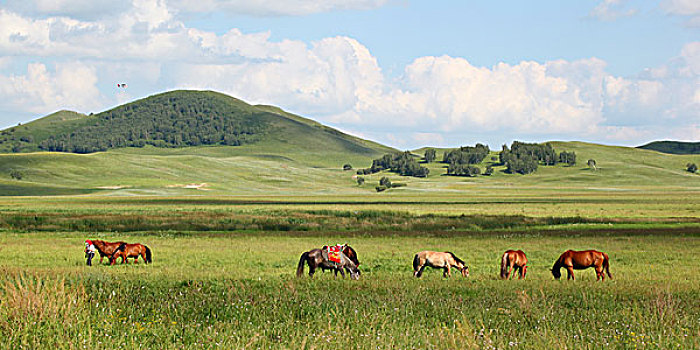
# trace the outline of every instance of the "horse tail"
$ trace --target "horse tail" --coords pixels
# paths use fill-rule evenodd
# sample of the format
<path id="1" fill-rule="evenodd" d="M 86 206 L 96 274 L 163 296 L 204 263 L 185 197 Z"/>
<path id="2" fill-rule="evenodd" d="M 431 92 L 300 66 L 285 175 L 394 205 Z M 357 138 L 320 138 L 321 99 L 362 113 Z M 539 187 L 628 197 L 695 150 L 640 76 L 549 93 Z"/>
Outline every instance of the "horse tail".
<path id="1" fill-rule="evenodd" d="M 603 266 L 609 278 L 611 279 L 613 278 L 609 270 L 609 258 L 607 254 L 605 253 L 603 253 L 604 260 L 603 261 Z"/>
<path id="2" fill-rule="evenodd" d="M 420 259 L 419 254 L 415 254 L 413 261 L 413 265 L 414 271 L 417 271 L 419 269 L 420 265 Z"/>
<path id="3" fill-rule="evenodd" d="M 508 261 L 508 254 L 509 253 L 505 252 L 502 257 L 501 263 L 501 267 L 500 274 L 501 279 L 505 279 L 506 277 Z"/>
<path id="4" fill-rule="evenodd" d="M 151 251 L 148 247 L 144 245 L 145 249 L 146 258 L 145 259 L 146 261 L 144 262 L 148 263 L 152 263 L 152 255 Z"/>
<path id="5" fill-rule="evenodd" d="M 303 273 L 304 268 L 304 264 L 305 264 L 307 259 L 308 259 L 309 252 L 304 252 L 301 256 L 299 261 L 296 273 L 297 277 L 301 277 Z"/>

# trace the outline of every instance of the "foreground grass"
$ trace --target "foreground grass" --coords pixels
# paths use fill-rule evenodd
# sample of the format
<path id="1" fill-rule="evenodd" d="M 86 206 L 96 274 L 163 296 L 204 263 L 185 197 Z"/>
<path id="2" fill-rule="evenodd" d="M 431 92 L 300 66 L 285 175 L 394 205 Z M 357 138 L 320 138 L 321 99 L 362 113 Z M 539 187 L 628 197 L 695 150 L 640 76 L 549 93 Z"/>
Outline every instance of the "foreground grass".
<path id="1" fill-rule="evenodd" d="M 700 237 L 696 234 L 681 235 L 650 231 L 638 236 L 573 232 L 542 236 L 537 232 L 498 234 L 453 233 L 448 235 L 403 236 L 399 233 L 349 237 L 341 235 L 296 237 L 266 232 L 246 235 L 179 233 L 136 236 L 93 233 L 90 237 L 117 238 L 145 243 L 154 250 L 154 265 L 85 267 L 80 247 L 85 233 L 7 233 L 0 236 L 2 251 L 0 287 L 0 346 L 9 348 L 53 346 L 65 348 L 97 347 L 196 348 L 226 347 L 231 348 L 500 348 L 699 348 L 700 289 L 695 281 L 695 264 L 686 263 L 700 250 Z M 350 242 L 359 252 L 363 274 L 360 281 L 334 279 L 328 274 L 320 274 L 314 279 L 293 276 L 300 252 L 329 243 Z M 609 253 L 614 280 L 596 284 L 592 270 L 577 272 L 577 282 L 553 281 L 548 270 L 555 258 L 565 249 L 599 249 Z M 428 271 L 422 280 L 411 278 L 411 256 L 421 249 L 452 250 L 470 265 L 472 277 L 443 280 L 438 271 Z M 525 250 L 531 262 L 526 281 L 501 281 L 497 279 L 499 253 L 513 246 Z"/>

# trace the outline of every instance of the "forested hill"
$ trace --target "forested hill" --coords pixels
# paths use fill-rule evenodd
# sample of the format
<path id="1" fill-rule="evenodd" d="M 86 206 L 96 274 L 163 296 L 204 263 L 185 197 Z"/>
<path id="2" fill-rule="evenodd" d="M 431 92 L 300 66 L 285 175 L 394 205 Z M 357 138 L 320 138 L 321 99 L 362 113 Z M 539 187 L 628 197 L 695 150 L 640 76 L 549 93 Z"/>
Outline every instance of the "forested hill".
<path id="1" fill-rule="evenodd" d="M 691 142 L 669 141 L 655 141 L 639 147 L 638 148 L 658 151 L 659 152 L 671 154 L 700 154 L 700 142 Z"/>
<path id="2" fill-rule="evenodd" d="M 4 130 L 0 133 L 0 153 L 20 153 L 38 151 L 51 151 L 75 153 L 91 153 L 115 148 L 152 146 L 166 148 L 174 148 L 205 145 L 217 145 L 236 146 L 271 141 L 280 141 L 295 144 L 310 144 L 301 140 L 290 140 L 290 137 L 333 139 L 331 143 L 355 153 L 373 154 L 386 151 L 386 147 L 350 136 L 336 130 L 270 106 L 254 106 L 229 96 L 211 91 L 173 91 L 152 96 L 90 116 L 68 111 L 61 111 L 29 123 Z"/>

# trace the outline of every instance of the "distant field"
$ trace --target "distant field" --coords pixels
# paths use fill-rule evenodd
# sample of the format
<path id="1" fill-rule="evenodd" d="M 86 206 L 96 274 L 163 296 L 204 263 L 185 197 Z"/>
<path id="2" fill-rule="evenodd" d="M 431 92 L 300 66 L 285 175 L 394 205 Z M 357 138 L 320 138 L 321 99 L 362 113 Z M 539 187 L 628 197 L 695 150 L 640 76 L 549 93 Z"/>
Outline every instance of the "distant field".
<path id="1" fill-rule="evenodd" d="M 372 349 L 417 348 L 511 348 L 534 349 L 571 348 L 698 348 L 700 344 L 700 288 L 697 283 L 696 264 L 688 264 L 700 249 L 700 234 L 697 229 L 689 233 L 641 228 L 637 235 L 611 232 L 604 237 L 586 230 L 544 235 L 540 232 L 512 232 L 508 234 L 443 233 L 405 236 L 401 233 L 347 236 L 341 233 L 299 236 L 275 232 L 247 233 L 165 233 L 133 235 L 83 232 L 25 233 L 6 232 L 0 236 L 0 301 L 0 343 L 9 348 L 35 348 L 49 344 L 64 348 L 142 347 L 153 348 L 348 348 Z M 342 280 L 320 273 L 313 279 L 293 277 L 300 252 L 326 244 L 346 241 L 358 250 L 363 274 L 359 281 Z M 154 265 L 98 266 L 86 267 L 82 258 L 82 241 L 89 237 L 143 242 L 154 250 Z M 592 270 L 577 271 L 577 281 L 553 281 L 548 269 L 564 249 L 600 249 L 610 254 L 613 279 L 597 284 Z M 451 250 L 468 262 L 472 277 L 443 280 L 439 271 L 428 270 L 420 281 L 410 276 L 412 255 L 422 249 Z M 501 281 L 497 279 L 499 256 L 505 249 L 518 247 L 529 253 L 530 265 L 526 281 Z"/>
<path id="2" fill-rule="evenodd" d="M 463 177 L 446 176 L 446 165 L 442 163 L 425 164 L 431 171 L 427 178 L 403 177 L 387 172 L 364 176 L 366 183 L 358 187 L 355 169 L 370 167 L 374 158 L 391 150 L 376 146 L 373 154 L 353 152 L 328 140 L 309 140 L 291 135 L 289 142 L 276 141 L 233 147 L 217 146 L 168 149 L 151 147 L 139 148 L 126 148 L 85 155 L 43 152 L 24 154 L 0 154 L 0 195 L 59 195 L 85 193 L 116 196 L 315 196 L 364 196 L 370 201 L 392 196 L 458 196 L 467 199 L 473 196 L 516 196 L 555 193 L 589 196 L 605 192 L 615 197 L 615 193 L 652 191 L 693 193 L 700 190 L 700 175 L 686 172 L 686 163 L 700 163 L 699 155 L 672 155 L 634 148 L 606 146 L 575 142 L 552 142 L 556 151 L 576 152 L 578 161 L 574 166 L 559 165 L 551 167 L 540 166 L 536 173 L 529 175 L 504 174 L 505 167 L 490 159 L 498 155 L 495 151 L 478 167 L 495 166 L 493 176 Z M 382 176 L 388 176 L 392 182 L 404 183 L 408 186 L 376 194 L 375 187 Z M 596 159 L 597 170 L 588 169 L 587 159 Z M 11 177 L 13 171 L 21 172 L 23 178 L 18 180 Z M 354 171 L 342 171 L 343 164 L 352 164 Z M 438 150 L 438 159 L 442 159 L 442 150 Z"/>

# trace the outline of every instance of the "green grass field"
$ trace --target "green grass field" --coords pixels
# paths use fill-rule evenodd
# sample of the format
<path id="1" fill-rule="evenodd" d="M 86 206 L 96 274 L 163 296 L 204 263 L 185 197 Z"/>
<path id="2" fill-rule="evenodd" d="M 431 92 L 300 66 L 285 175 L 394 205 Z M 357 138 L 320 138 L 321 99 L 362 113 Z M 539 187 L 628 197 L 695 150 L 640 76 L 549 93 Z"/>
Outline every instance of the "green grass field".
<path id="1" fill-rule="evenodd" d="M 64 348 L 144 347 L 149 348 L 383 348 L 511 348 L 534 349 L 569 348 L 670 348 L 687 349 L 700 347 L 700 291 L 696 277 L 696 264 L 688 264 L 700 250 L 700 236 L 697 229 L 687 232 L 650 229 L 633 236 L 612 232 L 604 236 L 584 231 L 565 233 L 529 232 L 502 234 L 478 234 L 462 233 L 409 236 L 399 234 L 348 236 L 336 233 L 324 235 L 297 235 L 265 232 L 249 233 L 171 233 L 123 235 L 108 233 L 90 234 L 70 232 L 38 233 L 6 233 L 0 236 L 2 277 L 0 281 L 0 343 L 7 348 L 54 346 Z M 314 279 L 293 276 L 300 252 L 334 242 L 350 242 L 359 253 L 363 275 L 359 281 L 335 279 L 328 273 L 318 273 Z M 155 252 L 153 265 L 84 266 L 81 247 L 85 237 L 145 242 Z M 593 270 L 577 271 L 577 281 L 554 281 L 548 269 L 563 250 L 592 248 L 609 252 L 614 280 L 596 283 Z M 443 279 L 440 271 L 427 270 L 422 279 L 412 278 L 412 254 L 423 249 L 452 250 L 470 265 L 471 277 Z M 497 279 L 500 254 L 513 246 L 525 250 L 530 260 L 527 280 L 502 281 Z"/>
<path id="2" fill-rule="evenodd" d="M 391 148 L 355 138 L 270 106 L 246 106 L 279 115 L 268 138 L 254 145 L 175 148 L 126 148 L 85 155 L 57 153 L 0 154 L 0 348 L 107 348 L 452 349 L 683 349 L 700 348 L 700 286 L 697 282 L 697 256 L 700 250 L 700 175 L 685 172 L 686 163 L 699 162 L 698 155 L 670 155 L 646 150 L 572 142 L 553 142 L 556 151 L 576 151 L 577 166 L 540 167 L 534 175 L 507 175 L 498 164 L 493 175 L 470 178 L 445 176 L 445 163 L 430 163 L 427 178 L 403 177 L 385 172 L 367 176 L 365 185 L 358 186 L 354 171 L 341 171 L 345 162 L 362 169 Z M 328 273 L 309 279 L 293 275 L 301 252 L 342 241 L 351 244 L 359 253 L 363 275 L 359 281 L 335 279 Z M 81 249 L 86 238 L 140 242 L 154 249 L 154 265 L 85 266 Z M 566 249 L 597 249 L 610 254 L 613 280 L 598 283 L 592 270 L 577 272 L 577 281 L 554 281 L 548 269 Z M 420 281 L 411 276 L 412 254 L 426 249 L 452 251 L 469 263 L 472 277 L 443 279 L 439 271 L 428 271 Z M 530 260 L 526 281 L 497 280 L 500 254 L 510 248 L 524 249 Z M 48 135 L 51 129 L 85 121 L 91 117 L 64 112 L 17 128 L 16 134 Z M 377 193 L 374 188 L 383 175 L 408 186 Z M 494 165 L 495 151 L 480 166 Z M 597 170 L 587 168 L 587 159 L 596 159 Z"/>

